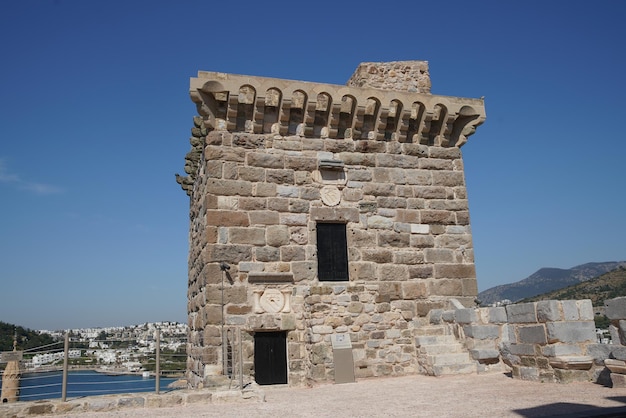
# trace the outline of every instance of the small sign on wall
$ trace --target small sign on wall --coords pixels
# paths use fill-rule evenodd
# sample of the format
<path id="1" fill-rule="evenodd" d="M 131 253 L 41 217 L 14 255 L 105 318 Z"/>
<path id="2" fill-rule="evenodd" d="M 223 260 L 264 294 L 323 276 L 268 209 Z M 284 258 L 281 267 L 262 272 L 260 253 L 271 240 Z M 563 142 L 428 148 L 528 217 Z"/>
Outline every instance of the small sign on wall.
<path id="1" fill-rule="evenodd" d="M 351 342 L 349 334 L 332 334 L 331 336 L 331 340 L 333 349 L 341 349 L 352 348 Z"/>

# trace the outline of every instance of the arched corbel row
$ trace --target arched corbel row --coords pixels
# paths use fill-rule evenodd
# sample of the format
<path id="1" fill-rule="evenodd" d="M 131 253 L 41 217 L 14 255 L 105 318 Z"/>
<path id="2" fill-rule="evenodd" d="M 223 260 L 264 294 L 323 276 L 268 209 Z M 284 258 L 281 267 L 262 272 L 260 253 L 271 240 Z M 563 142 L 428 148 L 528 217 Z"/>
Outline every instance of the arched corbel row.
<path id="1" fill-rule="evenodd" d="M 443 147 L 461 146 L 485 119 L 482 99 L 467 99 L 402 92 L 389 92 L 381 90 L 372 95 L 372 89 L 316 84 L 300 82 L 239 76 L 220 75 L 220 80 L 199 80 L 205 82 L 197 88 L 191 88 L 190 95 L 209 130 L 223 130 L 256 133 L 270 133 L 276 135 L 362 140 L 362 139 L 410 142 Z M 420 96 L 420 100 L 412 100 L 416 95 Z"/>

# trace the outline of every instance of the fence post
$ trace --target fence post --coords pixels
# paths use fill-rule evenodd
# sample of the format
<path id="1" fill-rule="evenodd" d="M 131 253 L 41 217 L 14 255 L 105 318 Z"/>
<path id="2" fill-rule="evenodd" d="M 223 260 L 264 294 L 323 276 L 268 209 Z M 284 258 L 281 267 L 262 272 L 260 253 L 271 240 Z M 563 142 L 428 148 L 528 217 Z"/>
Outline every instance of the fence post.
<path id="1" fill-rule="evenodd" d="M 64 347 L 64 359 L 63 363 L 62 386 L 62 402 L 66 402 L 67 396 L 67 390 L 68 370 L 69 336 L 69 332 L 66 332 L 65 336 Z"/>
<path id="2" fill-rule="evenodd" d="M 155 379 L 155 390 L 156 394 L 160 394 L 160 331 L 157 327 L 156 334 L 157 332 L 156 339 L 156 358 Z"/>
<path id="3" fill-rule="evenodd" d="M 241 328 L 238 328 L 239 351 L 239 375 L 240 385 L 240 389 L 242 392 L 244 388 L 243 385 L 243 360 L 242 341 Z"/>

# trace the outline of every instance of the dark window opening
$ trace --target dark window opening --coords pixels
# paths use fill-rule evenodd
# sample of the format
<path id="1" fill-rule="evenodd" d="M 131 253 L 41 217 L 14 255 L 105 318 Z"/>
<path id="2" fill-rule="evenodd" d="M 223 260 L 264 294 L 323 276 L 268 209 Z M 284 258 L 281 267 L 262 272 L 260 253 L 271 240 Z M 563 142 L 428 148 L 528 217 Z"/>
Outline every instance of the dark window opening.
<path id="1" fill-rule="evenodd" d="M 321 281 L 349 281 L 348 268 L 347 239 L 346 232 L 346 225 L 342 223 L 317 223 L 317 244 L 318 266 L 318 279 Z"/>

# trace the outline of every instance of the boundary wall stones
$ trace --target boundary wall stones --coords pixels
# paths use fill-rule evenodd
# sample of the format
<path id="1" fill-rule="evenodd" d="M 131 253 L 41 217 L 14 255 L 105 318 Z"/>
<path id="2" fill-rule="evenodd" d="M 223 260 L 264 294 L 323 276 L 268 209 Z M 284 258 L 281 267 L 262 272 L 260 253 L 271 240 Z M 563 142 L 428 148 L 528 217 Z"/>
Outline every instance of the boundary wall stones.
<path id="1" fill-rule="evenodd" d="M 604 360 L 610 356 L 619 356 L 626 360 L 626 348 L 614 350 L 607 345 L 597 343 L 593 307 L 590 300 L 548 301 L 514 304 L 503 307 L 464 308 L 445 311 L 440 309 L 431 311 L 429 317 L 431 324 L 447 323 L 454 331 L 456 336 L 463 341 L 471 356 L 479 365 L 479 371 L 485 372 L 509 366 L 514 378 L 546 382 L 603 381 Z M 623 339 L 626 328 L 626 298 L 622 301 L 609 303 L 606 313 L 616 316 L 613 320 L 613 332 Z M 626 361 L 623 369 L 626 374 Z"/>

